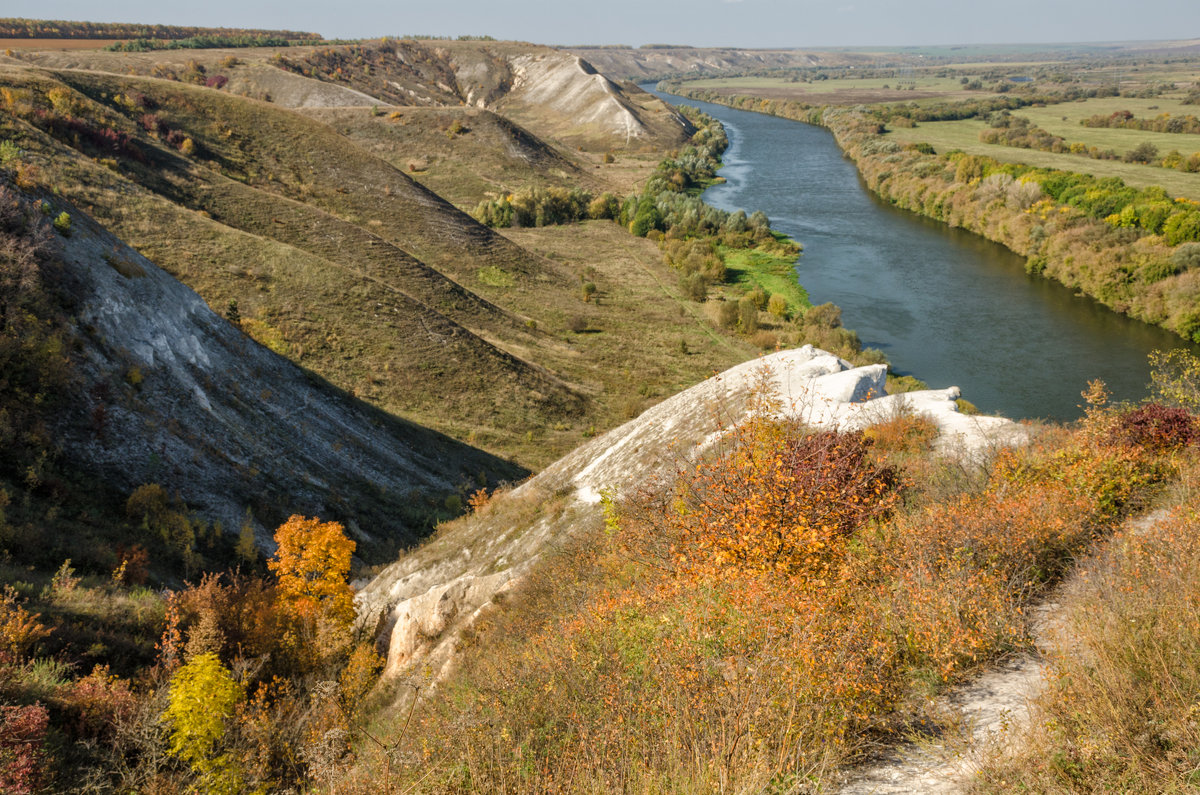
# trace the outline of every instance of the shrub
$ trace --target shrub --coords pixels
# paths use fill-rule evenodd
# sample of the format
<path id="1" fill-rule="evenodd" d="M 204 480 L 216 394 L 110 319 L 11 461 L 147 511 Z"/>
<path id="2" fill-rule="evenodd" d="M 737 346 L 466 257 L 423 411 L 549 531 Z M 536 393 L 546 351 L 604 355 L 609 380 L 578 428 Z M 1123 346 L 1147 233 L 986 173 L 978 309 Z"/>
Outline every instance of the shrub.
<path id="1" fill-rule="evenodd" d="M 678 284 L 682 294 L 690 300 L 696 302 L 702 302 L 706 300 L 707 296 L 707 281 L 702 273 L 680 273 Z"/>
<path id="2" fill-rule="evenodd" d="M 737 303 L 722 300 L 717 303 L 717 323 L 722 328 L 731 329 L 737 324 L 739 311 Z"/>
<path id="3" fill-rule="evenodd" d="M 1159 452 L 1193 444 L 1200 440 L 1200 424 L 1185 408 L 1167 407 L 1157 403 L 1152 403 L 1121 414 L 1116 424 L 1115 435 L 1123 444 L 1143 447 Z"/>
<path id="4" fill-rule="evenodd" d="M 1152 142 L 1143 142 L 1133 149 L 1126 152 L 1123 158 L 1124 162 L 1133 163 L 1150 163 L 1156 160 L 1158 156 L 1158 148 Z"/>
<path id="5" fill-rule="evenodd" d="M 1182 272 L 1195 269 L 1200 270 L 1200 243 L 1194 242 L 1189 242 L 1181 245 L 1172 252 L 1171 258 L 1171 262 L 1177 272 Z"/>
<path id="6" fill-rule="evenodd" d="M 744 296 L 737 302 L 738 322 L 738 326 L 742 333 L 749 335 L 755 333 L 758 329 L 758 314 L 759 310 L 756 302 L 751 296 Z"/>
<path id="7" fill-rule="evenodd" d="M 787 319 L 788 311 L 788 301 L 784 295 L 776 293 L 771 296 L 766 307 L 768 312 L 777 319 L 782 320 Z"/>
<path id="8" fill-rule="evenodd" d="M 49 721 L 48 711 L 40 703 L 28 706 L 0 706 L 0 790 L 11 795 L 32 795 L 41 791 L 45 770 L 45 758 L 44 743 Z"/>
<path id="9" fill-rule="evenodd" d="M 1156 400 L 1168 406 L 1181 407 L 1194 414 L 1200 411 L 1200 358 L 1183 348 L 1177 348 L 1169 351 L 1156 350 L 1150 354 L 1149 359 L 1151 365 L 1152 393 Z"/>
<path id="10" fill-rule="evenodd" d="M 71 216 L 66 211 L 62 211 L 53 221 L 53 227 L 57 232 L 65 237 L 70 237 L 72 230 L 72 225 Z"/>
<path id="11" fill-rule="evenodd" d="M 39 642 L 49 636 L 52 630 L 39 621 L 40 614 L 29 612 L 24 606 L 24 601 L 11 585 L 6 584 L 0 592 L 0 664 L 7 663 L 21 662 L 30 654 Z"/>
<path id="12" fill-rule="evenodd" d="M 352 554 L 356 544 L 346 537 L 342 524 L 294 515 L 275 532 L 276 553 L 268 563 L 268 568 L 277 576 L 279 600 L 290 613 L 303 617 L 321 615 L 348 626 L 354 616 L 353 591 L 348 582 Z"/>
<path id="13" fill-rule="evenodd" d="M 670 497 L 675 508 L 663 512 L 656 520 L 656 535 L 643 551 L 663 558 L 663 564 L 704 577 L 736 572 L 744 574 L 769 573 L 823 577 L 840 554 L 849 535 L 871 519 L 887 515 L 894 508 L 897 472 L 879 464 L 870 453 L 870 441 L 861 433 L 807 432 L 796 423 L 776 423 L 759 419 L 734 432 L 723 455 L 698 465 Z"/>
<path id="14" fill-rule="evenodd" d="M 221 750 L 235 706 L 242 698 L 242 689 L 215 654 L 207 653 L 197 656 L 179 669 L 171 679 L 169 705 L 163 717 L 171 726 L 169 752 L 182 760 L 200 775 L 209 791 L 235 792 L 240 790 L 240 778 L 233 759 Z"/>
<path id="15" fill-rule="evenodd" d="M 808 309 L 803 318 L 805 324 L 829 328 L 841 328 L 841 309 L 831 302 L 823 304 L 816 305 Z"/>

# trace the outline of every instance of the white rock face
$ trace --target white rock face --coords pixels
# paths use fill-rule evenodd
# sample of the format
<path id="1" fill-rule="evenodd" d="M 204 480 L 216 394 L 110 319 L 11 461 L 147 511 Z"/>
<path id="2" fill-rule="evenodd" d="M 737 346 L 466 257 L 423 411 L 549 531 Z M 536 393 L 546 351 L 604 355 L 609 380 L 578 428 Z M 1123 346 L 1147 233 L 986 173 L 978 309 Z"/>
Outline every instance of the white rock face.
<path id="1" fill-rule="evenodd" d="M 623 101 L 620 90 L 610 80 L 589 67 L 577 56 L 559 52 L 520 56 L 510 60 L 515 82 L 506 101 L 518 102 L 554 112 L 573 121 L 576 126 L 591 126 L 598 130 L 629 139 L 642 137 L 648 131 L 630 107 Z"/>
<path id="2" fill-rule="evenodd" d="M 756 390 L 774 395 L 780 402 L 780 413 L 820 428 L 860 429 L 910 409 L 931 418 L 939 427 L 941 449 L 963 456 L 980 456 L 996 446 L 1017 443 L 1025 437 L 1022 428 L 1006 418 L 966 416 L 957 411 L 958 388 L 884 396 L 884 365 L 854 368 L 846 361 L 808 345 L 748 361 L 657 404 L 633 420 L 585 444 L 498 500 L 491 511 L 458 522 L 363 586 L 358 596 L 360 622 L 376 631 L 387 654 L 385 677 L 403 676 L 419 660 L 440 679 L 452 664 L 455 639 L 483 612 L 496 594 L 515 585 L 547 547 L 602 522 L 601 493 L 625 494 L 669 475 L 678 463 L 696 455 L 720 437 L 719 429 L 745 419 L 749 398 Z M 536 506 L 541 502 L 553 505 L 530 518 L 528 510 L 512 506 Z"/>
<path id="3" fill-rule="evenodd" d="M 79 345 L 73 366 L 79 376 L 64 410 L 59 436 L 67 457 L 127 493 L 143 483 L 160 483 L 210 520 L 235 533 L 247 517 L 265 545 L 270 542 L 267 531 L 293 512 L 359 524 L 358 538 L 418 539 L 423 528 L 407 525 L 404 510 L 416 494 L 445 495 L 476 473 L 507 464 L 439 434 L 394 419 L 320 381 L 253 340 L 212 311 L 200 296 L 121 242 L 76 208 L 71 208 L 73 234 L 63 241 L 63 286 L 72 293 Z"/>

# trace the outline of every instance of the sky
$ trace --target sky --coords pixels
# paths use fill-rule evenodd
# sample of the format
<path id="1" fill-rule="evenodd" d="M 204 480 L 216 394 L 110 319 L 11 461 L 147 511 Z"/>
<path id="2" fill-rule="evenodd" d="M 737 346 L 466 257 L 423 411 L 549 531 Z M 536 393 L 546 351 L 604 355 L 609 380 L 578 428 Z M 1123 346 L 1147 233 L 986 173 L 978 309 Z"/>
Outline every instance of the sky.
<path id="1" fill-rule="evenodd" d="M 556 45 L 673 43 L 700 46 L 765 47 L 912 46 L 916 45 L 1083 42 L 1200 38 L 1200 3 L 1195 0 L 1140 0 L 1132 6 L 1127 0 L 1007 0 L 1002 3 L 967 0 L 827 0 L 521 0 L 365 0 L 283 1 L 255 0 L 204 0 L 186 3 L 157 0 L 3 0 L 0 15 L 16 17 L 301 30 L 320 33 L 329 38 L 367 38 L 388 35 L 484 35 Z"/>

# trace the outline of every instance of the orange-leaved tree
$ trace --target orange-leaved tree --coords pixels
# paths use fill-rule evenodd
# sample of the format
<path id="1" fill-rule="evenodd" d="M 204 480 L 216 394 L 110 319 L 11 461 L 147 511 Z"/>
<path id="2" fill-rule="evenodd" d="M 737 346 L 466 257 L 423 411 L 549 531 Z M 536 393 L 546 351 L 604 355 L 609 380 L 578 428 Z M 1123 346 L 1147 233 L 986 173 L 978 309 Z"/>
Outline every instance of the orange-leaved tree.
<path id="1" fill-rule="evenodd" d="M 357 545 L 345 535 L 342 524 L 294 515 L 276 530 L 274 537 L 278 547 L 275 555 L 267 564 L 277 578 L 277 591 L 281 605 L 292 615 L 299 618 L 323 617 L 338 623 L 349 625 L 354 618 L 353 591 L 348 582 L 352 555 Z"/>

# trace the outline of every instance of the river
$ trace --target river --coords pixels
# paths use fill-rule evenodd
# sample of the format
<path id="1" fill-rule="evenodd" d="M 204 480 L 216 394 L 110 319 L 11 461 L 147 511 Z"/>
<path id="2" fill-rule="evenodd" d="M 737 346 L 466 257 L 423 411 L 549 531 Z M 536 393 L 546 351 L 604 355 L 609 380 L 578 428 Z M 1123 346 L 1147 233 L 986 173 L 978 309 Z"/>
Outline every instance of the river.
<path id="1" fill-rule="evenodd" d="M 1024 273 L 1024 258 L 977 235 L 893 207 L 872 194 L 826 129 L 798 122 L 653 92 L 672 103 L 694 105 L 721 120 L 731 140 L 720 174 L 726 181 L 705 191 L 703 200 L 723 210 L 765 211 L 775 228 L 802 243 L 805 250 L 797 265 L 799 278 L 814 303 L 833 302 L 842 308 L 844 325 L 857 331 L 865 346 L 883 350 L 897 373 L 914 375 L 935 388 L 955 385 L 984 412 L 1019 419 L 1045 418 L 1065 421 L 1080 416 L 1081 392 L 1090 379 L 1103 378 L 1117 400 L 1144 398 L 1149 380 L 1148 354 L 1153 350 L 1186 346 L 1180 337 L 1121 315 L 1052 281 Z"/>

